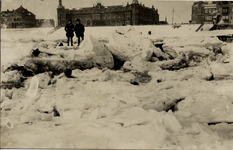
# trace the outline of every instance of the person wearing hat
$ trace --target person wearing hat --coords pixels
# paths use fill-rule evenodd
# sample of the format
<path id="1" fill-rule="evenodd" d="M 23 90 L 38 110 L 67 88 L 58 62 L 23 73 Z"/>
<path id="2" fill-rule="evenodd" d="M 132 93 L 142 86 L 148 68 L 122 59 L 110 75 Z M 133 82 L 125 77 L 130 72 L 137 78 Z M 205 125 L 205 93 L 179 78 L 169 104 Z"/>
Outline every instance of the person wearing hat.
<path id="1" fill-rule="evenodd" d="M 70 42 L 71 42 L 71 46 L 73 46 L 73 40 L 74 32 L 73 34 L 74 30 L 74 25 L 72 24 L 72 20 L 70 19 L 69 18 L 68 23 L 65 27 L 66 35 L 68 39 L 68 47 Z"/>
<path id="2" fill-rule="evenodd" d="M 82 23 L 81 25 L 81 20 L 79 19 L 76 20 L 75 31 L 76 36 L 78 39 L 78 47 L 80 44 L 80 38 L 82 38 L 82 42 L 84 40 L 84 36 L 85 28 L 83 25 Z"/>

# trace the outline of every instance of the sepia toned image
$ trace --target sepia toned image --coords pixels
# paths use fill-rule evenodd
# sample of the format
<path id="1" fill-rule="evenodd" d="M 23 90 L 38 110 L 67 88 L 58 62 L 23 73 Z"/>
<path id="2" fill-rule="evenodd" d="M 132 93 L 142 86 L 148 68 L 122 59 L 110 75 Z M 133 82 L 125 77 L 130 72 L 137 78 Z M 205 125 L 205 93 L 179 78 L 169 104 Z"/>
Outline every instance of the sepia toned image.
<path id="1" fill-rule="evenodd" d="M 1 8 L 1 58 L 0 141 L 0 148 L 49 149 L 162 149 L 233 150 L 233 1 L 178 1 L 170 0 L 164 1 L 152 0 L 14 0 L 0 0 Z"/>

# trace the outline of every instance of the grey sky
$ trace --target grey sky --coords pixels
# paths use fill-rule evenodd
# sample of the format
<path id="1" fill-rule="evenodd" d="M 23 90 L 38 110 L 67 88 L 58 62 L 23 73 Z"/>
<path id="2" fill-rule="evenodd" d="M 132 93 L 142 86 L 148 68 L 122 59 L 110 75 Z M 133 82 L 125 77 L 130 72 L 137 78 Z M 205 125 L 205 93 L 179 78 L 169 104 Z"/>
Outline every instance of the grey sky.
<path id="1" fill-rule="evenodd" d="M 138 0 L 143 4 L 145 4 L 145 6 L 150 7 L 153 5 L 157 8 L 160 15 L 160 21 L 161 21 L 165 20 L 165 16 L 167 16 L 167 19 L 170 24 L 172 21 L 172 11 L 174 8 L 174 22 L 179 23 L 183 22 L 187 23 L 191 18 L 191 7 L 193 3 L 193 1 L 177 1 L 171 0 L 167 1 L 151 0 Z M 27 9 L 35 14 L 37 19 L 47 18 L 51 18 L 57 20 L 56 13 L 57 13 L 56 9 L 58 5 L 58 0 L 2 0 L 2 10 L 5 10 L 10 9 L 8 10 L 17 9 L 22 4 L 24 8 L 28 8 Z M 73 8 L 90 7 L 97 2 L 101 2 L 102 4 L 106 6 L 113 5 L 126 5 L 128 1 L 130 4 L 133 0 L 62 0 L 64 8 Z"/>

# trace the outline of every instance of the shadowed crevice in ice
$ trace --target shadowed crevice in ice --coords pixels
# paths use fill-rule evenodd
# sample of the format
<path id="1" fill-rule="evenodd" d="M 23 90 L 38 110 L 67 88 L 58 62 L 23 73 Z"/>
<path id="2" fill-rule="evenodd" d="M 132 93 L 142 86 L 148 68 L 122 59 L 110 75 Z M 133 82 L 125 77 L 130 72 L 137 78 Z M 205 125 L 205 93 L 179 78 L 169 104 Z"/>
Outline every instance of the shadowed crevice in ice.
<path id="1" fill-rule="evenodd" d="M 228 121 L 224 122 L 225 121 L 221 122 L 211 122 L 207 124 L 210 126 L 215 125 L 223 123 L 229 124 L 233 124 L 233 122 L 226 122 Z"/>
<path id="2" fill-rule="evenodd" d="M 225 140 L 232 140 L 233 136 L 233 133 L 231 132 L 233 128 L 233 122 L 215 122 L 213 123 L 208 123 L 208 129 L 216 134 L 220 137 L 224 139 Z"/>
<path id="3" fill-rule="evenodd" d="M 53 116 L 56 117 L 60 117 L 60 113 L 58 111 L 56 106 L 55 105 L 51 111 L 44 111 L 37 109 L 38 112 L 48 114 L 52 114 L 53 112 Z"/>
<path id="4" fill-rule="evenodd" d="M 220 36 L 217 36 L 219 40 L 224 41 L 222 42 L 232 43 L 233 39 L 233 35 L 224 35 Z"/>
<path id="5" fill-rule="evenodd" d="M 137 85 L 138 87 L 139 83 L 137 82 L 133 82 L 130 84 L 135 85 Z"/>
<path id="6" fill-rule="evenodd" d="M 32 56 L 37 57 L 38 57 L 41 52 L 40 52 L 38 48 L 37 49 L 32 51 Z"/>
<path id="7" fill-rule="evenodd" d="M 18 66 L 17 64 L 13 64 L 4 71 L 4 74 L 2 74 L 2 79 L 3 79 L 1 84 L 1 88 L 4 89 L 6 89 L 19 88 L 23 86 L 23 82 L 26 80 L 28 80 L 26 79 L 35 75 L 33 71 L 24 67 L 25 66 Z"/>
<path id="8" fill-rule="evenodd" d="M 233 80 L 233 75 L 215 75 L 217 76 L 213 76 L 212 80 L 218 81 L 225 80 Z"/>
<path id="9" fill-rule="evenodd" d="M 63 73 L 65 74 L 67 78 L 74 78 L 72 75 L 72 70 L 68 69 Z"/>
<path id="10" fill-rule="evenodd" d="M 27 67 L 16 65 L 18 64 L 14 64 L 12 65 L 5 70 L 3 71 L 5 72 L 14 71 L 15 70 L 19 71 L 22 75 L 22 76 L 26 77 L 30 77 L 35 75 L 33 71 L 29 69 L 25 68 Z"/>
<path id="11" fill-rule="evenodd" d="M 118 59 L 113 55 L 114 63 L 114 70 L 118 70 L 122 69 L 123 66 L 125 62 Z"/>

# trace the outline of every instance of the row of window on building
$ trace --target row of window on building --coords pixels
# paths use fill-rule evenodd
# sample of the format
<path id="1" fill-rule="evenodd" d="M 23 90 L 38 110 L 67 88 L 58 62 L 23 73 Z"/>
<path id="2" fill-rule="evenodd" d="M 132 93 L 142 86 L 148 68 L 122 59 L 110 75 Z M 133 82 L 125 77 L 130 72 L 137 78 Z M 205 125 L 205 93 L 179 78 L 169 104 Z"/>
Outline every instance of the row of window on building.
<path id="1" fill-rule="evenodd" d="M 100 14 L 97 14 L 93 15 L 91 16 L 93 17 L 89 16 L 76 16 L 73 18 L 80 18 L 82 22 L 83 19 L 83 21 L 88 19 L 97 20 L 102 20 L 100 19 L 105 20 L 129 20 L 131 18 L 131 14 L 125 14 L 127 15 L 123 14 L 115 14 L 109 15 L 111 14 L 106 14 L 102 15 L 102 18 Z M 63 20 L 65 20 L 65 18 L 72 18 L 69 16 L 62 15 Z"/>
<path id="2" fill-rule="evenodd" d="M 208 8 L 210 9 L 205 9 L 205 13 L 210 13 L 211 14 L 215 12 L 216 12 L 216 8 Z"/>
<path id="3" fill-rule="evenodd" d="M 224 14 L 228 14 L 230 11 L 229 7 L 223 7 L 222 10 L 223 15 Z M 232 11 L 233 13 L 233 9 L 232 7 Z"/>
<path id="4" fill-rule="evenodd" d="M 210 21 L 214 20 L 213 19 L 213 17 L 211 16 L 205 16 L 205 20 Z"/>
<path id="5" fill-rule="evenodd" d="M 213 16 L 205 16 L 205 20 L 208 21 L 212 21 L 213 20 Z M 225 21 L 229 21 L 230 19 L 230 17 L 228 16 L 222 16 L 222 20 Z"/>
<path id="6" fill-rule="evenodd" d="M 21 21 L 23 19 L 19 18 L 14 18 L 14 21 Z"/>
<path id="7" fill-rule="evenodd" d="M 222 16 L 223 21 L 229 21 L 230 17 L 229 19 L 229 16 Z"/>
<path id="8" fill-rule="evenodd" d="M 228 23 L 233 23 L 233 2 L 224 1 L 216 1 L 210 2 L 201 1 L 197 2 L 194 2 L 193 6 L 192 7 L 192 23 L 214 23 L 218 17 L 219 18 L 218 21 L 222 20 L 223 22 Z"/>
<path id="9" fill-rule="evenodd" d="M 22 26 L 22 23 L 12 23 L 12 26 Z"/>
<path id="10" fill-rule="evenodd" d="M 132 17 L 131 16 L 130 14 L 124 15 L 126 14 L 119 14 L 113 15 L 115 14 L 109 15 L 110 14 L 106 14 L 104 15 L 103 15 L 102 19 L 105 20 L 109 20 L 124 19 L 128 20 Z M 93 15 L 92 19 L 95 20 L 100 20 L 101 18 L 101 16 L 99 15 Z M 151 15 L 141 14 L 140 16 L 141 20 L 143 18 L 149 18 L 150 16 Z"/>

